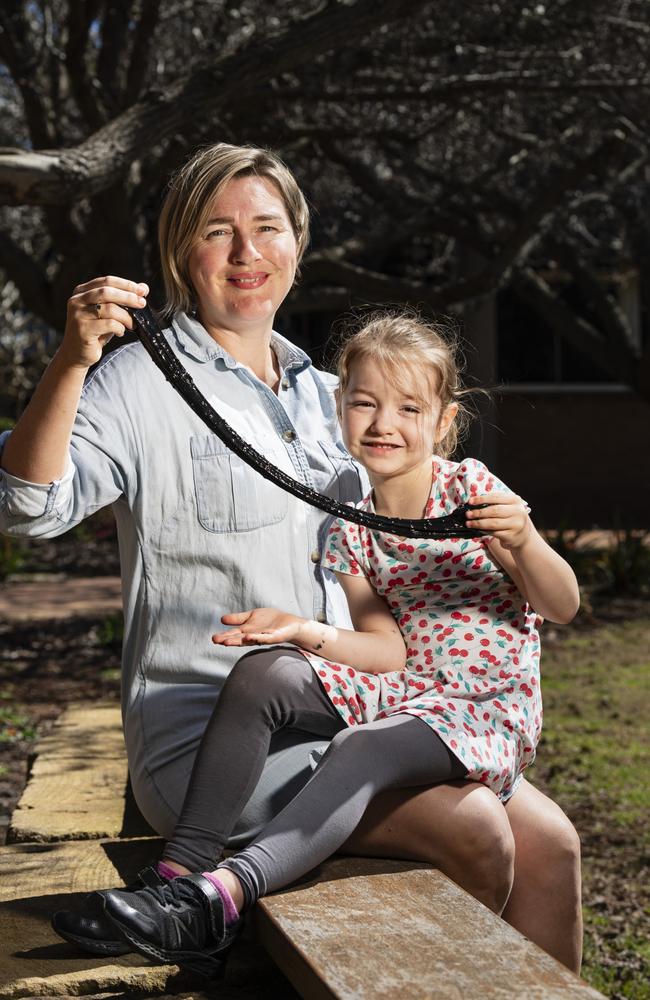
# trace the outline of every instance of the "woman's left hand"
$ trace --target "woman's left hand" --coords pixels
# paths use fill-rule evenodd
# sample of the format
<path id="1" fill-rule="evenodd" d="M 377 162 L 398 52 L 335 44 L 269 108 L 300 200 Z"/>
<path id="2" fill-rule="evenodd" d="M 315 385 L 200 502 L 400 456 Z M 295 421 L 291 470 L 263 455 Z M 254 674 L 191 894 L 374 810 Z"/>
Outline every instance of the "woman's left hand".
<path id="1" fill-rule="evenodd" d="M 471 507 L 481 504 L 487 505 L 484 509 L 468 511 L 466 517 L 467 525 L 485 532 L 499 541 L 504 548 L 511 550 L 520 548 L 531 536 L 533 529 L 528 506 L 523 499 L 513 494 L 495 493 L 488 495 L 473 497 L 468 501 Z"/>
<path id="2" fill-rule="evenodd" d="M 212 636 L 213 643 L 228 646 L 234 646 L 283 643 L 293 641 L 305 619 L 273 608 L 258 608 L 252 610 L 223 615 L 221 619 L 224 625 L 234 626 Z"/>

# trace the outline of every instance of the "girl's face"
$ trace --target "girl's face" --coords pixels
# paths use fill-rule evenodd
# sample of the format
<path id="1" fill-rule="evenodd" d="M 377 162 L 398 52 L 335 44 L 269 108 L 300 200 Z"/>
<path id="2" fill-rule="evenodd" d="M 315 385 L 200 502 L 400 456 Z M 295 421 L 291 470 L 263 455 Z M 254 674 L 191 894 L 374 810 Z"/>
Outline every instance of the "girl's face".
<path id="1" fill-rule="evenodd" d="M 427 407 L 420 402 L 421 392 L 410 395 L 408 389 L 397 388 L 386 376 L 381 366 L 375 360 L 364 360 L 353 365 L 348 384 L 340 399 L 343 438 L 350 453 L 364 465 L 373 484 L 387 479 L 402 478 L 413 472 L 420 474 L 431 466 L 431 457 L 435 450 L 435 443 L 443 439 L 456 415 L 458 407 L 455 403 L 449 404 L 443 413 L 439 400 L 432 393 Z"/>
<path id="2" fill-rule="evenodd" d="M 296 239 L 280 192 L 268 178 L 255 176 L 233 178 L 214 199 L 208 222 L 197 235 L 188 260 L 189 276 L 197 299 L 199 316 L 205 327 L 231 331 L 240 334 L 269 334 L 276 311 L 293 284 L 296 268 Z"/>

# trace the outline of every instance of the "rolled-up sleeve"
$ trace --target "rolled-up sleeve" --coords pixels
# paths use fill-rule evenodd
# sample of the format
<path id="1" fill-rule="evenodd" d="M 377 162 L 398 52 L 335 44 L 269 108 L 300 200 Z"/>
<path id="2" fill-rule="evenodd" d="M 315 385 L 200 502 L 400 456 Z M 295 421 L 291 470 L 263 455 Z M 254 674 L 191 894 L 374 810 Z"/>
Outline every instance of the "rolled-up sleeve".
<path id="1" fill-rule="evenodd" d="M 16 536 L 53 537 L 66 531 L 97 510 L 115 501 L 124 491 L 123 461 L 125 446 L 124 437 L 128 432 L 116 417 L 111 393 L 105 382 L 105 364 L 89 378 L 84 388 L 72 435 L 65 473 L 58 479 L 44 485 L 27 481 L 0 469 L 0 532 Z M 0 455 L 9 436 L 11 432 L 5 432 L 0 437 Z M 119 393 L 119 385 L 112 391 Z"/>
<path id="2" fill-rule="evenodd" d="M 68 457 L 67 467 L 63 476 L 59 479 L 47 484 L 34 483 L 12 475 L 0 468 L 0 504 L 3 512 L 8 518 L 17 517 L 39 517 L 50 512 L 53 508 L 56 502 L 64 496 L 66 491 L 70 492 L 72 481 L 74 477 L 74 467 Z M 0 447 L 5 443 L 1 440 Z"/>
<path id="3" fill-rule="evenodd" d="M 16 477 L 0 467 L 0 531 L 10 534 L 40 534 L 38 525 L 45 526 L 56 507 L 65 503 L 72 493 L 75 470 L 71 460 L 68 456 L 66 471 L 62 477 L 47 484 L 35 483 Z M 11 432 L 4 432 L 0 437 L 0 455 L 9 436 Z"/>

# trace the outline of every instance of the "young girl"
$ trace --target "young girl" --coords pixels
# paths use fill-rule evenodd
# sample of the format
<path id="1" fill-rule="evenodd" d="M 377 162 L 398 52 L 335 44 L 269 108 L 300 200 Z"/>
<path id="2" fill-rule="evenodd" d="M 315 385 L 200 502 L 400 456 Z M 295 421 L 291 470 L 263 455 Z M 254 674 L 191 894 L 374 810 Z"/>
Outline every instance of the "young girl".
<path id="1" fill-rule="evenodd" d="M 243 657 L 230 674 L 204 737 L 180 820 L 158 869 L 165 883 L 135 892 L 114 890 L 105 895 L 105 912 L 119 932 L 146 956 L 210 973 L 217 969 L 240 924 L 240 915 L 261 896 L 295 880 L 337 850 L 354 830 L 370 800 L 381 790 L 465 779 L 484 782 L 504 801 L 511 796 L 525 767 L 533 761 L 542 721 L 536 616 L 568 623 L 578 610 L 578 588 L 572 569 L 537 535 L 526 504 L 474 459 L 452 462 L 463 398 L 451 347 L 435 329 L 410 315 L 377 315 L 345 344 L 339 363 L 338 405 L 347 449 L 366 468 L 373 490 L 361 505 L 387 517 L 440 517 L 469 500 L 468 523 L 487 534 L 473 540 L 403 540 L 342 521 L 334 522 L 327 539 L 323 563 L 337 573 L 347 598 L 355 631 L 339 629 L 272 608 L 228 614 L 222 621 L 231 628 L 212 637 L 217 644 L 272 646 Z M 333 739 L 309 782 L 248 847 L 217 865 L 236 821 L 259 778 L 273 731 L 290 726 Z"/>

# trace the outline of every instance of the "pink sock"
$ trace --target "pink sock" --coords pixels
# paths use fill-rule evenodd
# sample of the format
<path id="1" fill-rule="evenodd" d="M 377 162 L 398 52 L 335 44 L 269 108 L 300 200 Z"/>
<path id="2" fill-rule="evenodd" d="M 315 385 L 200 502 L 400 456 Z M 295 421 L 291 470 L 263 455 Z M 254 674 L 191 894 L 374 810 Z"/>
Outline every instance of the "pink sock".
<path id="1" fill-rule="evenodd" d="M 216 875 L 206 872 L 201 873 L 214 887 L 220 895 L 224 906 L 224 913 L 226 925 L 234 924 L 239 918 L 239 912 L 231 895 L 226 887 Z"/>
<path id="2" fill-rule="evenodd" d="M 157 862 L 157 873 L 164 879 L 170 881 L 177 877 L 181 874 L 163 861 Z"/>

